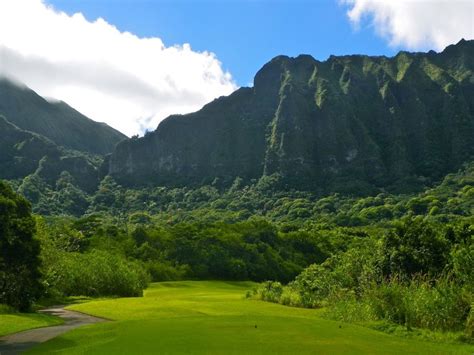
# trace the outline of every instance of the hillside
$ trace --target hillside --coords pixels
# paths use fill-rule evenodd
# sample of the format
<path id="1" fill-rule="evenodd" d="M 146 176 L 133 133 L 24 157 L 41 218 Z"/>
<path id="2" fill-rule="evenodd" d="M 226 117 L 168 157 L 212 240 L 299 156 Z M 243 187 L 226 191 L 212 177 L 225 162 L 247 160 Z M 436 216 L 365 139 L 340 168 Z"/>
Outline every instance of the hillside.
<path id="1" fill-rule="evenodd" d="M 0 178 L 7 179 L 13 179 L 22 178 L 34 172 L 37 168 L 40 160 L 45 156 L 52 156 L 60 154 L 57 147 L 53 142 L 42 136 L 22 130 L 7 120 L 2 116 L 0 116 L 0 131 L 1 133 L 0 148 L 1 153 L 0 158 Z"/>
<path id="2" fill-rule="evenodd" d="M 392 58 L 357 55 L 336 57 L 332 56 L 326 61 L 321 62 L 305 54 L 294 58 L 279 56 L 268 63 L 256 74 L 253 88 L 241 88 L 228 97 L 221 97 L 192 114 L 171 116 L 162 122 L 156 130 L 142 138 L 137 138 L 120 142 L 109 160 L 109 174 L 124 185 L 170 184 L 179 185 L 210 183 L 217 177 L 231 183 L 237 176 L 247 180 L 260 178 L 265 175 L 279 174 L 286 186 L 324 191 L 363 192 L 375 187 L 387 188 L 400 192 L 414 190 L 438 180 L 471 159 L 474 152 L 474 41 L 462 41 L 440 52 L 416 53 L 401 52 Z"/>
<path id="3" fill-rule="evenodd" d="M 434 208 L 456 215 L 465 215 L 472 209 L 467 192 L 462 192 L 463 184 L 458 187 L 449 186 L 450 195 L 426 199 L 421 192 L 439 184 L 447 174 L 458 172 L 456 176 L 472 176 L 472 158 L 474 154 L 474 114 L 473 41 L 462 41 L 438 53 L 400 53 L 393 58 L 358 56 L 332 57 L 321 63 L 308 56 L 275 58 L 257 73 L 254 87 L 240 89 L 228 97 L 221 97 L 194 114 L 168 117 L 157 129 L 144 137 L 122 140 L 110 156 L 96 155 L 62 146 L 46 136 L 23 129 L 8 116 L 0 119 L 1 136 L 0 179 L 11 180 L 15 189 L 30 200 L 36 213 L 52 215 L 102 212 L 120 214 L 141 211 L 170 214 L 175 220 L 201 218 L 213 220 L 229 209 L 235 214 L 224 218 L 239 220 L 250 214 L 266 215 L 274 220 L 289 222 L 313 216 L 343 225 L 358 225 L 403 216 L 408 211 L 421 208 L 425 214 Z M 28 96 L 45 105 L 52 105 L 31 91 L 3 81 L 3 89 L 9 86 L 8 95 L 0 96 L 0 102 L 12 96 Z M 85 127 L 88 135 L 81 138 L 84 144 L 104 143 L 95 138 L 101 132 Z M 13 117 L 23 117 L 26 108 L 18 106 Z M 358 203 L 360 197 L 366 197 L 370 203 Z M 451 207 L 446 211 L 442 207 L 449 199 Z M 410 198 L 418 207 L 408 207 Z M 450 208 L 460 200 L 458 209 Z"/>
<path id="4" fill-rule="evenodd" d="M 63 102 L 51 103 L 46 100 L 27 87 L 13 82 L 5 78 L 0 77 L 0 115 L 7 117 L 9 121 L 21 129 L 42 135 L 58 145 L 72 149 L 97 154 L 105 154 L 110 153 L 118 142 L 126 138 L 123 134 L 103 123 L 96 122 L 88 118 Z"/>
<path id="5" fill-rule="evenodd" d="M 40 211 L 51 210 L 51 204 L 49 200 L 43 201 L 48 194 L 48 189 L 55 188 L 60 190 L 66 187 L 69 188 L 67 199 L 59 197 L 56 203 L 60 205 L 54 213 L 72 213 L 84 210 L 85 198 L 85 193 L 92 193 L 97 189 L 99 182 L 99 173 L 98 166 L 102 161 L 101 156 L 94 156 L 81 152 L 69 150 L 57 145 L 42 135 L 21 129 L 0 115 L 0 179 L 15 180 L 19 190 L 26 197 L 35 205 L 35 209 Z"/>

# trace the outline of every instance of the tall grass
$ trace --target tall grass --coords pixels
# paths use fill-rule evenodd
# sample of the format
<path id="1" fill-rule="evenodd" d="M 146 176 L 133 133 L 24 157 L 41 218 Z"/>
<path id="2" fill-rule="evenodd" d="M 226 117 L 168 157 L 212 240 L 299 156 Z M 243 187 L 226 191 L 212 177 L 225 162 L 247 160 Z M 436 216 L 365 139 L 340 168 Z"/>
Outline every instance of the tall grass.
<path id="1" fill-rule="evenodd" d="M 125 297 L 136 296 L 142 296 L 143 290 L 147 285 L 149 277 L 142 266 L 136 262 L 129 261 L 123 256 L 102 251 L 94 251 L 87 253 L 69 253 L 65 252 L 57 254 L 58 260 L 45 271 L 44 279 L 47 287 L 52 296 L 121 296 Z"/>
<path id="2" fill-rule="evenodd" d="M 405 325 L 407 328 L 416 327 L 443 331 L 464 329 L 471 307 L 471 295 L 465 292 L 461 286 L 446 277 L 440 278 L 434 282 L 420 278 L 415 278 L 408 282 L 403 282 L 395 277 L 379 285 L 375 285 L 361 294 L 361 302 L 370 307 L 375 318 L 388 320 L 401 325 Z"/>
<path id="3" fill-rule="evenodd" d="M 321 295 L 321 289 L 316 289 L 312 296 L 310 291 L 301 288 L 295 283 L 284 286 L 277 282 L 265 282 L 254 291 L 254 297 L 263 300 L 287 305 L 310 308 L 325 306 L 327 307 L 326 315 L 330 318 L 348 322 L 359 322 L 379 320 L 385 320 L 406 327 L 409 331 L 412 327 L 422 328 L 438 331 L 465 331 L 466 335 L 472 337 L 474 325 L 472 305 L 472 294 L 448 277 L 442 277 L 435 281 L 420 277 L 416 277 L 409 281 L 404 281 L 396 276 L 379 283 L 373 282 L 356 291 L 349 288 L 338 287 L 324 288 L 328 291 Z"/>

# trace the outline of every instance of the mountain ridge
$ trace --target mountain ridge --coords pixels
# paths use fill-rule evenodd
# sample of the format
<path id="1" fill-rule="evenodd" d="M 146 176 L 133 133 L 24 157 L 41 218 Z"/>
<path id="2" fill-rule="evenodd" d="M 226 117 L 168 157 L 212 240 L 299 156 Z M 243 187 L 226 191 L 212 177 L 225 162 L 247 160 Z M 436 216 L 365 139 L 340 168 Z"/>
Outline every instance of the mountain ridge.
<path id="1" fill-rule="evenodd" d="M 169 184 L 202 184 L 217 178 L 228 181 L 241 177 L 245 179 L 257 179 L 266 175 L 278 174 L 291 187 L 329 190 L 358 189 L 374 186 L 382 188 L 401 188 L 407 184 L 417 185 L 416 181 L 437 180 L 474 156 L 474 41 L 463 40 L 441 52 L 416 53 L 402 52 L 393 57 L 372 57 L 363 55 L 331 56 L 325 61 L 319 61 L 308 55 L 301 55 L 297 57 L 277 56 L 261 68 L 256 74 L 253 88 L 241 88 L 232 94 L 215 100 L 196 112 L 185 115 L 173 115 L 162 121 L 156 130 L 142 138 L 136 138 L 119 143 L 108 161 L 108 173 L 124 185 Z"/>
<path id="2" fill-rule="evenodd" d="M 25 85 L 0 76 L 0 114 L 4 115 L 11 122 L 21 129 L 37 133 L 46 137 L 58 145 L 77 150 L 97 154 L 106 154 L 111 152 L 116 144 L 127 137 L 104 123 L 93 121 L 62 101 L 49 101 L 36 93 Z"/>

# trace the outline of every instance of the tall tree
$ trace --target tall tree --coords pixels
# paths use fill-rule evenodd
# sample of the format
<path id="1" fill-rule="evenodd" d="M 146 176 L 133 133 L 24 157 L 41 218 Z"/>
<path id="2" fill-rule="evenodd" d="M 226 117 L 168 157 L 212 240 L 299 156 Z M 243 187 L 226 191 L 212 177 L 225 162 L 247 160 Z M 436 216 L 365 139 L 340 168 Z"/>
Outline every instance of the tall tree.
<path id="1" fill-rule="evenodd" d="M 6 304 L 18 309 L 24 311 L 29 309 L 33 301 L 37 299 L 41 293 L 40 273 L 39 269 L 40 263 L 39 252 L 40 254 L 40 246 L 38 240 L 34 239 L 35 227 L 35 222 L 31 214 L 31 205 L 26 199 L 13 192 L 13 190 L 5 183 L 0 180 L 0 303 Z"/>

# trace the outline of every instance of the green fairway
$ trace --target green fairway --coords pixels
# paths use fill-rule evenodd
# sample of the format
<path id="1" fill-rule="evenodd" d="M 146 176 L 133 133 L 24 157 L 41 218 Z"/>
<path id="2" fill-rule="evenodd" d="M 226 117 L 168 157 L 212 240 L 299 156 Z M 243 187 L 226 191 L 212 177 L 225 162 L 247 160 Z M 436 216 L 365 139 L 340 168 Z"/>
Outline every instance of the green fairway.
<path id="1" fill-rule="evenodd" d="M 0 336 L 8 335 L 9 334 L 18 332 L 29 329 L 44 327 L 54 325 L 62 324 L 64 322 L 59 318 L 42 314 L 31 313 L 31 314 L 18 313 L 16 314 L 0 314 Z"/>
<path id="2" fill-rule="evenodd" d="M 254 284 L 242 282 L 189 282 L 166 282 L 153 284 L 146 292 L 144 298 L 126 298 L 95 301 L 71 306 L 70 309 L 108 318 L 116 321 L 79 328 L 34 348 L 30 353 L 99 354 L 164 354 L 181 353 L 204 354 L 246 354 L 253 353 L 262 354 L 277 353 L 298 354 L 315 353 L 319 354 L 352 353 L 414 354 L 419 353 L 441 354 L 454 353 L 473 354 L 474 346 L 462 345 L 438 344 L 400 338 L 365 328 L 322 319 L 318 310 L 292 308 L 270 303 L 245 299 L 243 294 Z"/>

